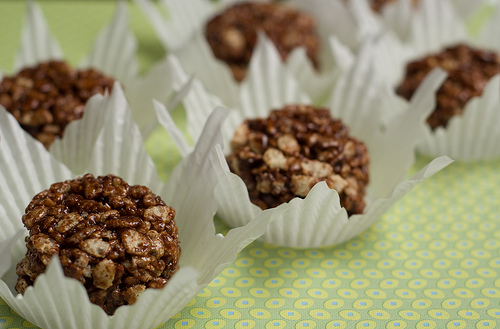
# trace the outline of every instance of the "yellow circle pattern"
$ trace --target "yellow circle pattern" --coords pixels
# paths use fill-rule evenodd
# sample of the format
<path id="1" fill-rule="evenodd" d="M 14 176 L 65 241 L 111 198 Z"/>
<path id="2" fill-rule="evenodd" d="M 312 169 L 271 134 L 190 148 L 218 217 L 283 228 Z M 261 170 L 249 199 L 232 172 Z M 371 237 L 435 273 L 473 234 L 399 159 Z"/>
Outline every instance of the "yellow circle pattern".
<path id="1" fill-rule="evenodd" d="M 228 280 L 225 289 L 242 288 L 242 277 L 251 283 L 241 295 L 250 296 L 256 301 L 252 307 L 238 309 L 242 317 L 266 320 L 267 315 L 271 317 L 265 324 L 266 328 L 292 327 L 297 328 L 418 328 L 422 329 L 441 328 L 493 328 L 500 319 L 500 308 L 491 308 L 500 297 L 500 281 L 497 277 L 500 266 L 500 257 L 493 256 L 500 248 L 491 234 L 491 227 L 499 225 L 492 222 L 474 231 L 470 223 L 478 220 L 475 216 L 464 214 L 462 223 L 453 222 L 453 216 L 443 213 L 433 219 L 431 212 L 409 216 L 409 207 L 406 203 L 394 213 L 387 215 L 364 235 L 332 249 L 312 249 L 301 250 L 278 248 L 269 245 L 263 262 L 251 255 L 262 255 L 264 247 L 256 247 L 242 253 L 242 258 L 253 266 L 236 266 L 241 271 L 241 278 L 233 280 L 233 287 Z M 404 214 L 412 222 L 404 223 L 398 213 Z M 440 208 L 447 202 L 441 199 Z M 489 205 L 490 211 L 498 206 Z M 396 226 L 397 232 L 390 229 Z"/>

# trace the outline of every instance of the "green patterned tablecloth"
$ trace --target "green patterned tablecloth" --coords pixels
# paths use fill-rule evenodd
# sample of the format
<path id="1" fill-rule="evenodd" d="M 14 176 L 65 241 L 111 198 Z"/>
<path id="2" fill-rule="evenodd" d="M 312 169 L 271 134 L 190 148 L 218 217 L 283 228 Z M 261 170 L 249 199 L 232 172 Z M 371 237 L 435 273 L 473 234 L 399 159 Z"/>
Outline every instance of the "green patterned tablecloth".
<path id="1" fill-rule="evenodd" d="M 500 324 L 500 178 L 500 160 L 469 164 L 455 163 L 422 184 L 401 200 L 372 227 L 358 237 L 339 246 L 316 249 L 291 249 L 255 242 L 242 251 L 237 259 L 179 313 L 159 328 L 286 328 L 422 328 L 493 328 Z M 42 1 L 42 7 L 51 27 L 71 63 L 76 64 L 88 52 L 93 39 L 103 25 L 112 17 L 115 2 L 80 2 Z M 25 2 L 0 1 L 0 69 L 10 72 L 18 45 L 25 7 Z M 144 70 L 163 56 L 164 52 L 149 26 L 137 9 L 130 3 L 131 25 L 139 40 L 139 57 Z M 168 177 L 168 171 L 180 158 L 164 131 L 156 131 L 148 142 L 148 149 L 157 164 L 163 178 Z M 0 328 L 30 328 L 35 327 L 17 315 L 0 298 Z M 412 171 L 424 166 L 430 160 L 419 157 Z M 221 221 L 215 221 L 219 231 L 224 232 L 227 228 Z M 182 124 L 184 120 L 180 111 L 175 118 Z"/>

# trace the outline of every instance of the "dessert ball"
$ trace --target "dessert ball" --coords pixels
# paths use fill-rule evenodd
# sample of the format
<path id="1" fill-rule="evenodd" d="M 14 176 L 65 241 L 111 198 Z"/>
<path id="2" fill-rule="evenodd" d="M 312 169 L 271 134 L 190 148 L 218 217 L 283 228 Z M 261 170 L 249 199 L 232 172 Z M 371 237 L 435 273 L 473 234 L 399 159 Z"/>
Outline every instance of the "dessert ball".
<path id="1" fill-rule="evenodd" d="M 436 107 L 428 118 L 427 121 L 432 129 L 439 127 L 446 127 L 448 122 L 453 116 L 462 114 L 465 104 L 473 97 L 480 96 L 489 80 L 497 74 L 500 74 L 500 59 L 499 55 L 491 51 L 480 49 L 476 49 L 464 44 L 460 44 L 445 49 L 438 53 L 429 55 L 421 59 L 409 63 L 406 67 L 406 74 L 404 79 L 397 88 L 397 93 L 403 97 L 409 100 L 412 96 L 425 76 L 433 69 L 437 67 L 444 69 L 447 73 L 448 77 L 438 91 L 436 97 Z"/>
<path id="2" fill-rule="evenodd" d="M 315 184 L 324 180 L 330 188 L 337 190 L 340 196 L 341 204 L 350 215 L 362 213 L 365 206 L 364 198 L 366 187 L 369 181 L 369 157 L 366 144 L 350 136 L 348 129 L 341 121 L 332 118 L 328 109 L 304 105 L 288 105 L 281 109 L 273 110 L 267 118 L 248 119 L 236 129 L 231 144 L 232 151 L 226 158 L 232 172 L 240 176 L 246 185 L 252 202 L 263 209 L 275 207 L 296 197 L 304 198 Z"/>
<path id="3" fill-rule="evenodd" d="M 62 137 L 65 128 L 68 123 L 82 117 L 85 105 L 88 99 L 96 93 L 104 94 L 105 90 L 111 91 L 114 80 L 92 69 L 78 70 L 71 69 L 64 61 L 49 61 L 30 67 L 25 68 L 13 76 L 6 76 L 0 83 L 0 104 L 13 114 L 23 128 L 34 137 L 44 144 L 47 149 L 56 138 Z"/>
<path id="4" fill-rule="evenodd" d="M 319 48 L 319 43 L 313 18 L 286 5 L 274 3 L 253 2 L 255 3 L 241 3 L 233 5 L 209 21 L 205 27 L 205 36 L 215 56 L 228 64 L 232 70 L 234 76 L 237 81 L 243 80 L 257 40 L 257 34 L 259 30 L 263 31 L 276 46 L 284 61 L 293 48 L 301 46 L 305 48 L 309 57 L 316 66 Z"/>
<path id="5" fill-rule="evenodd" d="M 83 177 L 53 184 L 50 188 L 37 194 L 27 207 L 22 220 L 29 233 L 26 239 L 27 254 L 17 265 L 16 272 L 19 277 L 15 289 L 23 294 L 27 288 L 33 284 L 38 276 L 43 273 L 53 257 L 58 257 L 65 275 L 81 282 L 85 287 L 91 302 L 102 307 L 107 314 L 113 314 L 119 306 L 134 304 L 141 293 L 148 288 L 162 288 L 177 270 L 180 253 L 177 227 L 174 220 L 175 210 L 168 206 L 145 186 L 130 186 L 121 178 L 111 175 L 95 177 L 89 173 Z"/>

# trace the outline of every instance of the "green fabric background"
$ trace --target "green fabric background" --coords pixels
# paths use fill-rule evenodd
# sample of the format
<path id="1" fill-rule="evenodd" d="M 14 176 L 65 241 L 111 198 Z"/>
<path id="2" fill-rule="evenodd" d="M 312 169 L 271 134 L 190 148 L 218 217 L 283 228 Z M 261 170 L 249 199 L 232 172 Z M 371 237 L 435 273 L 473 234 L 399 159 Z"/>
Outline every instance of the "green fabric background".
<path id="1" fill-rule="evenodd" d="M 242 251 L 237 259 L 179 313 L 159 328 L 419 328 L 493 328 L 500 324 L 500 206 L 498 187 L 500 183 L 500 160 L 467 164 L 456 162 L 419 186 L 401 200 L 371 228 L 355 239 L 334 247 L 315 249 L 292 249 L 255 242 Z M 112 1 L 40 1 L 43 11 L 69 62 L 75 65 L 87 54 L 97 33 L 112 17 L 116 3 Z M 26 4 L 21 1 L 0 1 L 0 71 L 11 72 L 15 54 L 18 48 Z M 129 3 L 131 26 L 139 42 L 138 57 L 143 71 L 166 54 L 146 20 L 134 5 Z M 180 157 L 165 132 L 157 130 L 148 141 L 147 146 L 158 167 L 161 176 L 164 180 Z M 0 298 L 0 328 L 30 328 L 35 327 L 17 315 Z M 412 172 L 424 166 L 430 159 L 418 157 Z M 177 112 L 175 118 L 181 126 L 185 121 L 182 112 Z M 216 219 L 218 230 L 224 232 L 229 228 Z"/>

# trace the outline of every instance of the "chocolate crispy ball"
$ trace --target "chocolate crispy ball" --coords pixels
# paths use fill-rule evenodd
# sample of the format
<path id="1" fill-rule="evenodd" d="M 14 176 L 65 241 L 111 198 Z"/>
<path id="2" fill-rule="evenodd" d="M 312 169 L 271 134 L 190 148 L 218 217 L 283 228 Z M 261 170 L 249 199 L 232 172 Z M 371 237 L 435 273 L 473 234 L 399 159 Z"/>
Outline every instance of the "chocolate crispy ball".
<path id="1" fill-rule="evenodd" d="M 70 122 L 82 117 L 86 102 L 93 95 L 98 93 L 103 94 L 106 89 L 111 91 L 114 80 L 92 69 L 78 71 L 71 68 L 63 61 L 49 61 L 30 67 L 22 69 L 17 75 L 4 77 L 0 84 L 0 104 L 13 114 L 24 129 L 41 142 L 48 148 L 55 139 L 61 137 L 66 126 Z"/>
<path id="2" fill-rule="evenodd" d="M 341 204 L 347 210 L 349 215 L 362 213 L 365 206 L 364 197 L 369 178 L 368 170 L 369 164 L 369 157 L 366 145 L 360 141 L 349 136 L 347 127 L 340 121 L 332 118 L 328 109 L 302 105 L 288 105 L 281 109 L 272 111 L 269 117 L 247 120 L 236 129 L 231 144 L 232 151 L 226 158 L 231 170 L 242 178 L 246 185 L 252 202 L 263 209 L 275 207 L 296 197 L 305 197 L 313 186 L 320 181 L 325 181 L 330 188 L 337 190 L 340 196 Z"/>
<path id="3" fill-rule="evenodd" d="M 15 289 L 22 294 L 46 268 L 53 256 L 59 257 L 65 276 L 79 280 L 85 287 L 91 302 L 102 307 L 107 314 L 113 314 L 119 306 L 134 304 L 141 293 L 147 288 L 162 288 L 177 270 L 180 253 L 177 227 L 174 220 L 175 210 L 168 206 L 145 186 L 130 186 L 120 178 L 112 175 L 102 176 L 96 178 L 90 173 L 80 178 L 52 184 L 50 188 L 36 195 L 27 207 L 22 220 L 29 233 L 26 239 L 27 254 L 17 265 L 16 271 L 18 279 Z"/>
<path id="4" fill-rule="evenodd" d="M 436 97 L 436 106 L 434 110 L 428 118 L 427 122 L 433 130 L 438 127 L 446 127 L 448 122 L 453 116 L 462 114 L 465 104 L 473 97 L 480 96 L 489 80 L 495 75 L 500 73 L 500 56 L 492 51 L 477 49 L 472 48 L 464 44 L 459 44 L 445 49 L 439 53 L 426 56 L 425 58 L 407 64 L 406 71 L 406 75 L 404 79 L 397 89 L 397 93 L 403 97 L 409 100 L 412 96 L 425 76 L 434 68 L 439 67 L 447 71 L 448 77 L 438 91 Z"/>
<path id="5" fill-rule="evenodd" d="M 264 31 L 277 48 L 284 61 L 288 55 L 295 47 L 304 46 L 308 56 L 317 66 L 319 43 L 313 18 L 288 6 L 280 4 L 254 2 L 256 3 L 240 3 L 232 6 L 208 22 L 205 28 L 205 35 L 215 56 L 229 64 L 237 81 L 242 81 L 245 76 L 247 67 L 250 61 L 257 38 L 257 31 Z"/>

